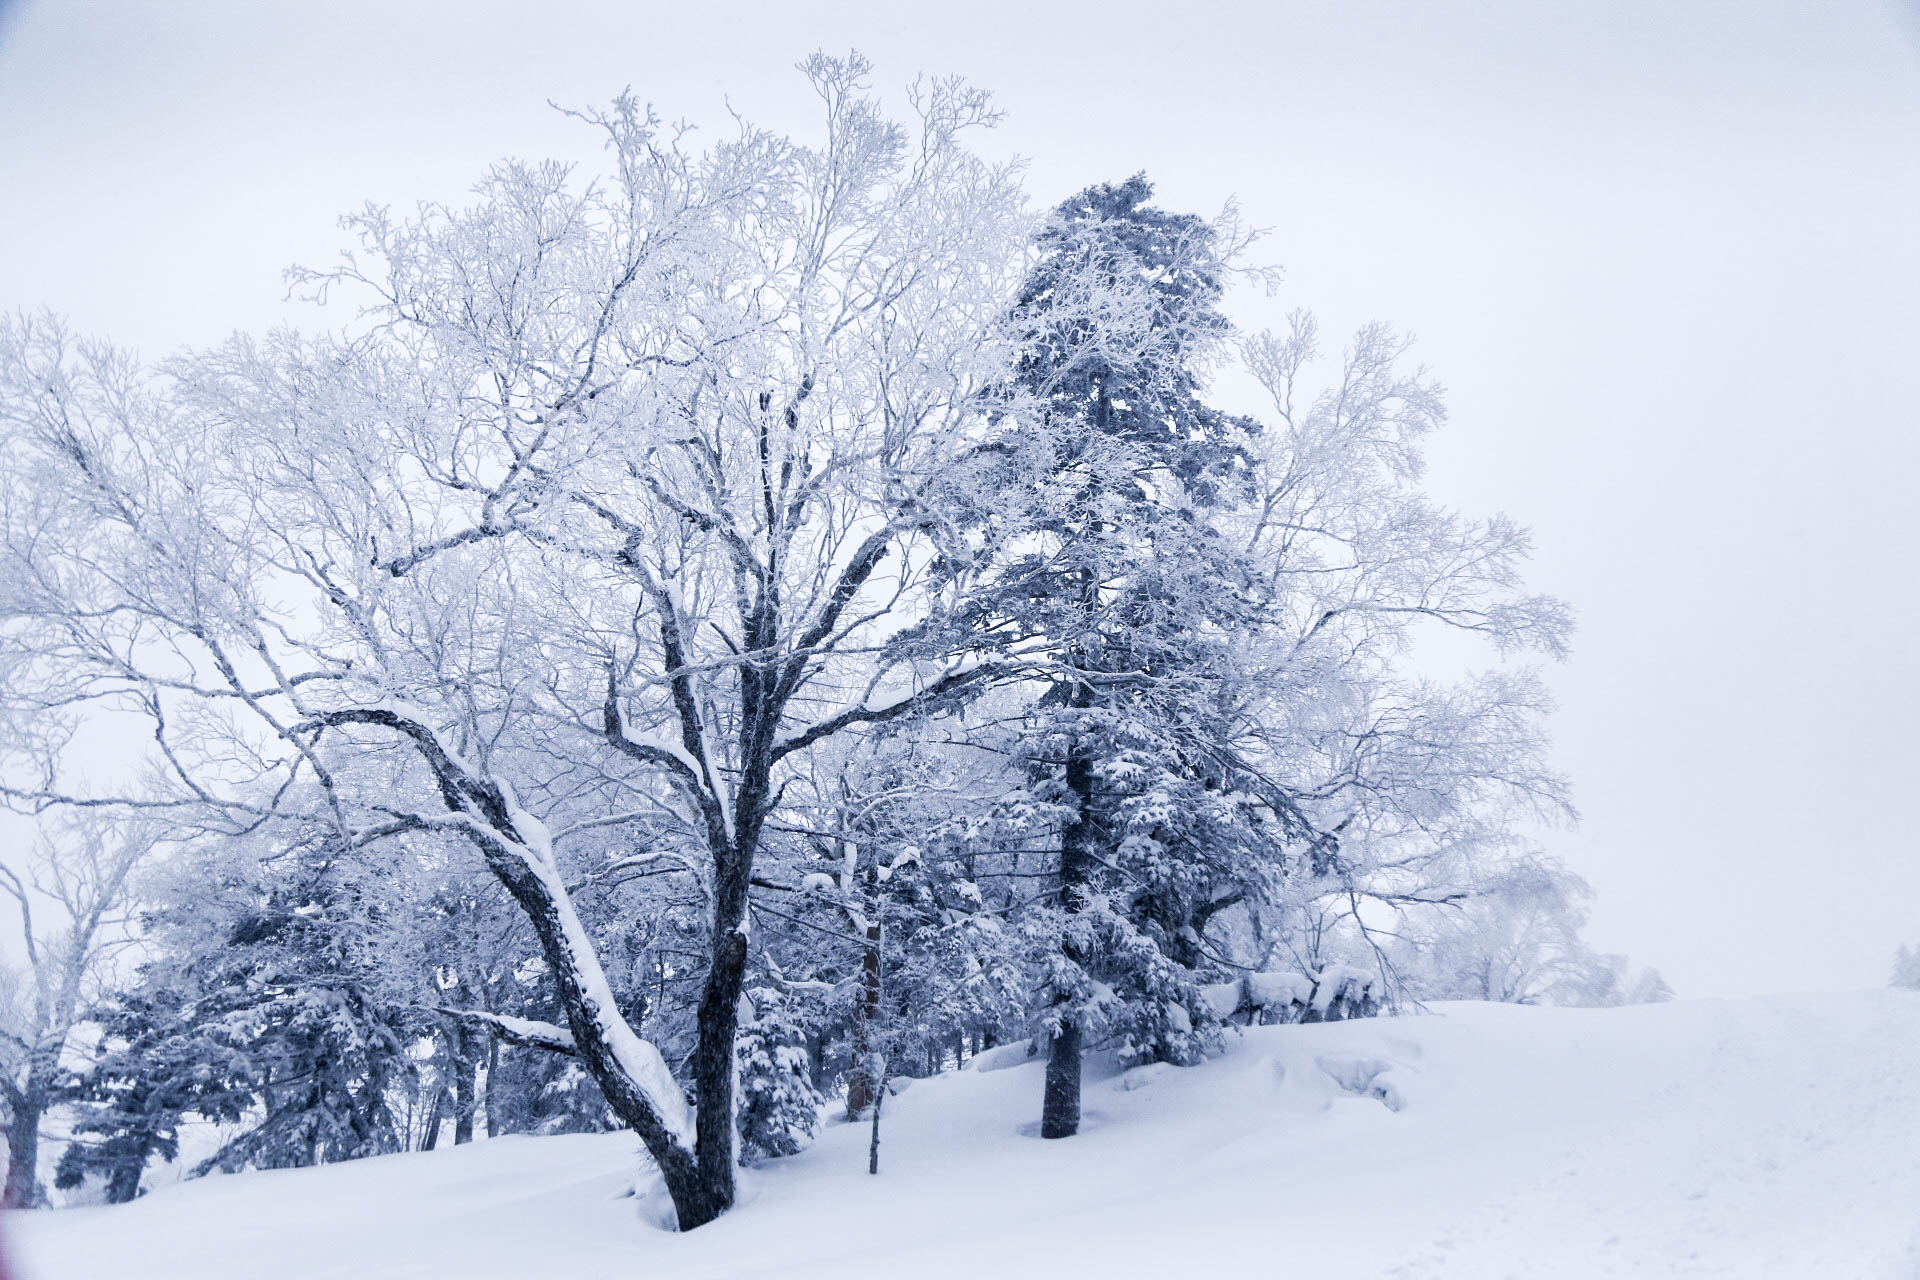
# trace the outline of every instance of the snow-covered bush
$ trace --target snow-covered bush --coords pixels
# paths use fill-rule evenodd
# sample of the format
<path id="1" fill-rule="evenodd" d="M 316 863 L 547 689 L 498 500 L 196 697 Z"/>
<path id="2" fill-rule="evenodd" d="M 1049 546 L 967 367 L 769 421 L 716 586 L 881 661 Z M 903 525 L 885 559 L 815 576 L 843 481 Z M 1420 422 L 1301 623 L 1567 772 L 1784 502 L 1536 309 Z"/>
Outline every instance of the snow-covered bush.
<path id="1" fill-rule="evenodd" d="M 817 1131 L 823 1101 L 810 1079 L 811 1060 L 806 1045 L 807 1033 L 797 1003 L 776 988 L 763 986 L 750 989 L 745 995 L 754 1010 L 751 1018 L 742 1022 L 736 1041 L 738 1068 L 738 1097 L 736 1114 L 741 1163 L 751 1165 L 767 1158 L 796 1154 L 811 1142 Z"/>

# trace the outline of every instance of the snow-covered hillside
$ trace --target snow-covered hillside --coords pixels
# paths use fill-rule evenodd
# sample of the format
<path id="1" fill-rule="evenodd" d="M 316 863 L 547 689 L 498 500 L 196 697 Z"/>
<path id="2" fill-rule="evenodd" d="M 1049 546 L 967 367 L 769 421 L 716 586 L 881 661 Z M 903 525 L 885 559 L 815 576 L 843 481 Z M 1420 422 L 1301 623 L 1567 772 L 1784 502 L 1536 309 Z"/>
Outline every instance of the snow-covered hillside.
<path id="1" fill-rule="evenodd" d="M 36 1214 L 8 1222 L 8 1240 L 23 1280 L 152 1280 L 611 1277 L 1237 1276 L 1444 1277 L 1695 1276 L 1865 1278 L 1920 1276 L 1920 993 L 1866 993 L 1589 1010 L 1450 1004 L 1419 1017 L 1251 1030 L 1221 1059 L 1196 1069 L 1146 1068 L 1090 1086 L 1084 1134 L 1064 1143 L 1031 1137 L 1041 1089 L 1037 1063 L 916 1082 L 886 1107 L 880 1177 L 865 1174 L 867 1130 L 836 1123 L 809 1152 L 749 1175 L 743 1206 L 716 1224 L 681 1236 L 648 1225 L 652 1202 L 631 1197 L 638 1148 L 626 1135 L 510 1139 L 316 1169 L 215 1178 L 163 1190 L 126 1207 Z"/>

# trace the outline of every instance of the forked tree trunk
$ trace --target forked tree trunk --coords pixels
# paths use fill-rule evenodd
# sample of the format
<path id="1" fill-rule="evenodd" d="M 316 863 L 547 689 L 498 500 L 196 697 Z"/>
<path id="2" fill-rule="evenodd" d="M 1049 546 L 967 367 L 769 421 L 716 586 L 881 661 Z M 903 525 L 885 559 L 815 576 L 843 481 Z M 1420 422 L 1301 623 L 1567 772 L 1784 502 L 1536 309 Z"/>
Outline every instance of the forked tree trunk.
<path id="1" fill-rule="evenodd" d="M 357 708 L 322 714 L 326 724 L 373 724 L 403 733 L 415 742 L 434 774 L 449 810 L 479 817 L 467 833 L 490 870 L 517 903 L 535 933 L 565 1017 L 572 1050 L 614 1114 L 638 1136 L 660 1170 L 683 1230 L 704 1224 L 732 1205 L 731 1054 L 737 1015 L 735 1005 L 744 971 L 746 937 L 735 926 L 744 919 L 750 862 L 723 862 L 715 878 L 716 919 L 730 922 L 718 943 L 700 1011 L 700 1036 L 695 1055 L 695 1077 L 700 1099 L 692 1151 L 687 1146 L 686 1102 L 655 1047 L 639 1039 L 614 1003 L 606 975 L 561 879 L 542 830 L 515 806 L 495 781 L 475 774 L 442 747 L 432 730 L 387 708 Z M 725 1147 L 725 1169 L 715 1170 L 713 1109 L 725 1115 L 717 1143 Z M 714 1038 L 724 1038 L 723 1071 L 717 1087 L 711 1079 Z M 757 819 L 742 840 L 756 840 L 764 815 L 753 809 Z M 725 1001 L 715 1000 L 716 989 L 725 989 Z"/>
<path id="2" fill-rule="evenodd" d="M 724 1200 L 717 1201 L 705 1188 L 695 1152 L 689 1151 L 641 1080 L 635 1076 L 610 1033 L 608 1023 L 622 1019 L 618 1009 L 601 1009 L 595 993 L 607 989 L 597 956 L 576 947 L 585 934 L 569 901 L 527 862 L 480 843 L 489 868 L 522 908 L 539 941 L 572 1037 L 574 1053 L 621 1123 L 638 1134 L 661 1174 L 683 1230 L 709 1222 L 731 1204 L 731 1179 Z M 487 815 L 503 830 L 514 830 L 503 805 L 498 813 Z M 701 1008 L 701 1043 L 707 1042 L 707 1001 Z M 695 1066 L 706 1113 L 705 1078 Z M 734 936 L 741 958 L 744 962 L 744 937 Z M 730 1018 L 724 1029 L 730 1046 L 733 1027 Z M 639 1047 L 637 1037 L 627 1042 L 628 1049 Z M 697 1131 L 696 1142 L 706 1136 L 703 1125 Z"/>

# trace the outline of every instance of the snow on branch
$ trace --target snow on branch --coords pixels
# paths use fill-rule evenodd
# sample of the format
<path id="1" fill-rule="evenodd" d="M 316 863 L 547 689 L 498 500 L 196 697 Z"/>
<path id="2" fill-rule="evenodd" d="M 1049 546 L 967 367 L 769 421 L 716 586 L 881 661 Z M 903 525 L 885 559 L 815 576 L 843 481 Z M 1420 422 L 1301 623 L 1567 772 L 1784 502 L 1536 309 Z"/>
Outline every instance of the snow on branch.
<path id="1" fill-rule="evenodd" d="M 486 1030 L 503 1042 L 517 1046 L 576 1056 L 578 1051 L 572 1035 L 566 1029 L 551 1023 L 476 1010 L 470 1010 L 441 1007 L 436 1011 L 465 1023 Z"/>

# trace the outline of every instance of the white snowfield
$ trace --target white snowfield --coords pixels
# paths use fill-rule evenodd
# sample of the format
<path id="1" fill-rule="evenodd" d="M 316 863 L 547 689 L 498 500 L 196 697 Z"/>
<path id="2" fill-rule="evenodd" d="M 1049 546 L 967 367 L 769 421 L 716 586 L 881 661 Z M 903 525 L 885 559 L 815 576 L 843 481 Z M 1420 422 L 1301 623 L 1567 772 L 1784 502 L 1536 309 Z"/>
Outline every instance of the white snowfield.
<path id="1" fill-rule="evenodd" d="M 718 1223 L 682 1237 L 648 1225 L 655 1201 L 633 1197 L 637 1143 L 625 1135 L 510 1139 L 316 1169 L 212 1178 L 162 1190 L 128 1206 L 24 1215 L 5 1224 L 22 1280 L 384 1280 L 406 1278 L 982 1277 L 1474 1277 L 1724 1276 L 1849 1280 L 1920 1276 L 1920 994 L 1888 991 L 1581 1011 L 1447 1003 L 1422 1016 L 1251 1030 L 1222 1059 L 1194 1069 L 1156 1067 L 1088 1083 L 1085 1132 L 1063 1143 L 1032 1138 L 1042 1080 L 1037 1062 L 922 1081 L 886 1103 L 880 1177 L 866 1175 L 867 1126 L 832 1125 L 810 1151 L 749 1174 L 743 1204 Z"/>

